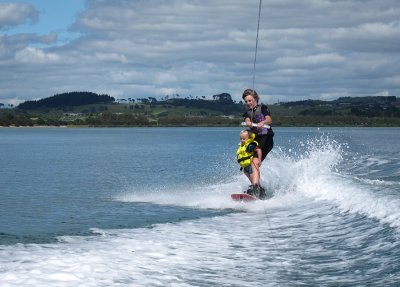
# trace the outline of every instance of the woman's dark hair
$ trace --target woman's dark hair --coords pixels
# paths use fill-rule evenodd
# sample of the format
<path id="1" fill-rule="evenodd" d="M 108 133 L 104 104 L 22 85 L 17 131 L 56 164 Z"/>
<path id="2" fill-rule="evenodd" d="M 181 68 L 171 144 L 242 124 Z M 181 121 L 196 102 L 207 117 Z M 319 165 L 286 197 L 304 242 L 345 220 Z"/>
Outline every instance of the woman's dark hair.
<path id="1" fill-rule="evenodd" d="M 259 97 L 256 91 L 252 89 L 246 89 L 243 93 L 242 97 L 243 101 L 245 97 L 250 95 L 253 96 L 253 97 L 256 101 L 258 104 L 259 98 Z"/>

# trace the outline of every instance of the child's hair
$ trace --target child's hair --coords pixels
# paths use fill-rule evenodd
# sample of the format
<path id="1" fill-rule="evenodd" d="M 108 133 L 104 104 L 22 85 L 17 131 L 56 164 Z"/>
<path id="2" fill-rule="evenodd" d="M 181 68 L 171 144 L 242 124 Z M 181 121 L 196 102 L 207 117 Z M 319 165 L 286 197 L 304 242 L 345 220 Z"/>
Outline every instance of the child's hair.
<path id="1" fill-rule="evenodd" d="M 246 133 L 248 136 L 249 134 L 248 130 L 243 130 L 239 133 L 242 134 Z"/>
<path id="2" fill-rule="evenodd" d="M 254 139 L 255 135 L 252 131 L 245 129 L 247 130 L 243 130 L 240 132 L 240 136 L 241 135 L 246 133 L 248 137 L 248 138 L 253 139 Z"/>

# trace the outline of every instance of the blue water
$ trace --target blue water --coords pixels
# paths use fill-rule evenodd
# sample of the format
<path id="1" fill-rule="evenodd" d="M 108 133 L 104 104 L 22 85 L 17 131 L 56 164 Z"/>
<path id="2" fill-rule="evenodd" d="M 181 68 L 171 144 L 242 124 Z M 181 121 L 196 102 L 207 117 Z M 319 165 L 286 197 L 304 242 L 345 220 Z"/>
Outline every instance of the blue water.
<path id="1" fill-rule="evenodd" d="M 0 286 L 400 286 L 400 128 L 276 128 L 275 147 L 262 166 L 262 183 L 273 196 L 270 200 L 249 204 L 237 203 L 230 200 L 230 193 L 243 191 L 248 183 L 239 170 L 235 157 L 240 128 L 115 128 L 111 129 L 29 128 L 1 128 L 0 134 Z"/>

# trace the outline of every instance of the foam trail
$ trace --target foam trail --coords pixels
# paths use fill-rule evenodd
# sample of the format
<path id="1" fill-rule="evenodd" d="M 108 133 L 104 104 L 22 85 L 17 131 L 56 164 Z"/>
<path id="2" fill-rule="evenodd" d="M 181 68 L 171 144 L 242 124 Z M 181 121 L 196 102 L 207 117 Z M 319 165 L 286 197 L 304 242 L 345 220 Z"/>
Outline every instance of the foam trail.
<path id="1" fill-rule="evenodd" d="M 278 157 L 273 159 L 271 165 L 276 167 L 273 171 L 275 180 L 273 182 L 279 189 L 299 193 L 318 201 L 325 201 L 334 204 L 339 207 L 342 212 L 347 212 L 356 213 L 371 218 L 376 219 L 393 227 L 400 228 L 400 201 L 398 196 L 390 196 L 396 192 L 380 192 L 376 190 L 380 186 L 388 187 L 393 186 L 399 186 L 396 183 L 373 180 L 365 180 L 361 181 L 355 176 L 343 174 L 339 166 L 343 164 L 345 153 L 342 147 L 335 142 L 329 139 L 309 143 L 309 149 L 298 159 L 291 158 L 285 153 L 281 152 Z"/>

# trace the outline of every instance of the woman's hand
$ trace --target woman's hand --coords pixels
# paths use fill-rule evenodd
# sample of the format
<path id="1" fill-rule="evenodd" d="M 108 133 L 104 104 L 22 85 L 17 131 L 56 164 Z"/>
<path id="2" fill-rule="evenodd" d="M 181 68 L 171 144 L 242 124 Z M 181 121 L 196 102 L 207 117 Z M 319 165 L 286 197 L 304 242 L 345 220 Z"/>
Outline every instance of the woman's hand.
<path id="1" fill-rule="evenodd" d="M 251 123 L 250 119 L 246 118 L 245 122 L 248 127 L 251 128 L 252 128 L 252 121 Z"/>

